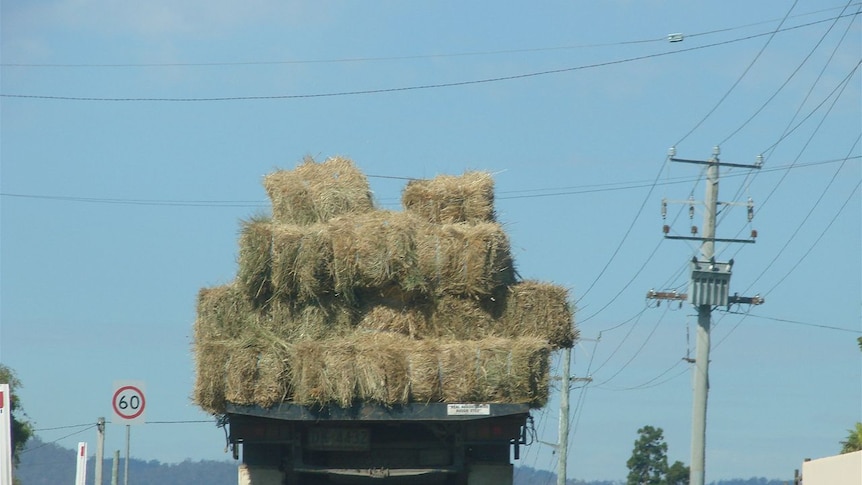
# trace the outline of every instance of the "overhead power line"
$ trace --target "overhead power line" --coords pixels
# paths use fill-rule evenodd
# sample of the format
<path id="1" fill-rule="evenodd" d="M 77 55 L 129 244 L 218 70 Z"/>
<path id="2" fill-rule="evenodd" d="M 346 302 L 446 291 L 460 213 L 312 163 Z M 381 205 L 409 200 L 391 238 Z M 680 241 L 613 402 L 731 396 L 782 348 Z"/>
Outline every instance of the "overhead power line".
<path id="1" fill-rule="evenodd" d="M 306 99 L 380 94 L 468 86 L 532 78 L 609 66 L 695 51 L 744 41 L 806 27 L 833 20 L 834 17 L 763 33 L 692 47 L 583 65 L 497 77 L 450 82 L 398 87 L 340 91 L 323 93 L 272 95 L 220 96 L 208 97 L 113 97 L 48 95 L 0 93 L 0 97 L 16 99 L 33 99 L 63 101 L 117 102 L 178 102 L 183 103 L 206 102 L 251 101 Z M 847 16 L 859 15 L 857 13 L 844 15 Z"/>
<path id="2" fill-rule="evenodd" d="M 243 61 L 181 62 L 125 63 L 19 63 L 12 62 L 0 63 L 0 67 L 9 68 L 106 68 L 217 67 L 285 65 L 355 63 L 450 58 L 516 54 L 619 46 L 663 42 L 667 42 L 667 36 L 660 37 L 610 42 L 538 47 L 515 49 L 507 49 L 431 54 L 418 54 L 395 56 L 373 56 L 320 59 L 311 59 Z M 771 19 L 751 23 L 701 32 L 685 34 L 685 38 L 693 38 L 734 31 L 775 22 L 782 19 Z M 796 18 L 840 9 L 843 7 L 831 7 L 801 14 L 796 14 L 789 18 Z"/>
<path id="3" fill-rule="evenodd" d="M 170 199 L 142 199 L 107 197 L 77 196 L 7 192 L 0 192 L 0 197 L 82 203 L 151 206 L 182 207 L 242 208 L 265 208 L 269 204 L 264 200 L 192 200 Z M 697 179 L 690 177 L 677 177 L 658 182 L 638 180 L 634 181 L 570 186 L 510 190 L 497 192 L 496 200 L 521 199 L 566 196 L 646 188 L 654 185 L 670 185 L 690 182 Z M 862 159 L 862 155 L 853 156 L 787 165 L 779 165 L 762 169 L 762 173 L 820 166 Z M 370 178 L 405 180 L 420 180 L 419 178 L 383 175 L 366 175 Z M 745 176 L 741 173 L 729 173 L 724 178 Z"/>

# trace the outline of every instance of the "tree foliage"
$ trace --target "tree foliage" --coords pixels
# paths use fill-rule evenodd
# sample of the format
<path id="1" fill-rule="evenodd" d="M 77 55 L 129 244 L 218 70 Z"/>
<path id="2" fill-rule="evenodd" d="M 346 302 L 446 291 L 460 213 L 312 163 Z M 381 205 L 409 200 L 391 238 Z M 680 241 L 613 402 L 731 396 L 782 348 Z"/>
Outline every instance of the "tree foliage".
<path id="1" fill-rule="evenodd" d="M 857 422 L 853 429 L 848 430 L 848 436 L 846 440 L 839 443 L 842 445 L 841 453 L 850 453 L 862 450 L 862 422 Z"/>
<path id="2" fill-rule="evenodd" d="M 16 464 L 20 463 L 20 452 L 24 449 L 26 442 L 30 439 L 33 434 L 33 428 L 21 406 L 20 400 L 15 390 L 23 386 L 18 378 L 17 378 L 13 370 L 4 364 L 0 364 L 0 383 L 7 383 L 10 387 L 10 400 L 11 414 L 13 457 Z"/>
<path id="3" fill-rule="evenodd" d="M 627 485 L 689 485 L 689 468 L 677 460 L 672 466 L 668 466 L 667 454 L 668 446 L 664 440 L 662 429 L 649 426 L 644 426 L 638 430 L 638 438 L 635 442 L 631 458 L 627 462 L 629 473 L 627 477 Z"/>

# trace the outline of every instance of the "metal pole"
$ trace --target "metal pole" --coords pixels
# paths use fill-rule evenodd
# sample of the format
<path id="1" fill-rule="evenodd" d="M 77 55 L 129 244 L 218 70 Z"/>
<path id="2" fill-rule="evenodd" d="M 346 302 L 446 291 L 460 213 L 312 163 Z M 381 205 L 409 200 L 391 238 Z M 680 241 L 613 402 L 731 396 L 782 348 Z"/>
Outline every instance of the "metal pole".
<path id="1" fill-rule="evenodd" d="M 112 472 L 111 485 L 118 485 L 119 466 L 120 456 L 120 451 L 115 449 L 112 466 Z"/>
<path id="2" fill-rule="evenodd" d="M 105 428 L 105 418 L 100 416 L 97 420 L 97 428 L 98 432 L 97 437 L 97 445 L 95 461 L 95 470 L 94 472 L 95 476 L 94 481 L 95 485 L 102 485 L 104 450 Z"/>
<path id="3" fill-rule="evenodd" d="M 690 485 L 705 485 L 705 450 L 707 405 L 709 384 L 708 375 L 710 343 L 711 305 L 698 305 L 698 324 L 693 399 L 691 453 L 690 476 Z M 718 190 L 718 146 L 714 150 L 714 156 L 707 168 L 707 184 L 705 198 L 705 209 L 703 226 L 704 238 L 701 249 L 702 255 L 705 260 L 709 260 L 714 257 L 715 222 L 716 217 Z"/>
<path id="4" fill-rule="evenodd" d="M 124 485 L 129 485 L 129 470 L 130 448 L 130 425 L 126 425 L 126 450 L 124 470 Z"/>
<path id="5" fill-rule="evenodd" d="M 565 485 L 567 477 L 567 454 L 568 442 L 570 378 L 571 348 L 564 348 L 562 357 L 563 363 L 561 382 L 561 391 L 560 406 L 558 448 L 559 454 L 557 468 L 557 485 Z"/>

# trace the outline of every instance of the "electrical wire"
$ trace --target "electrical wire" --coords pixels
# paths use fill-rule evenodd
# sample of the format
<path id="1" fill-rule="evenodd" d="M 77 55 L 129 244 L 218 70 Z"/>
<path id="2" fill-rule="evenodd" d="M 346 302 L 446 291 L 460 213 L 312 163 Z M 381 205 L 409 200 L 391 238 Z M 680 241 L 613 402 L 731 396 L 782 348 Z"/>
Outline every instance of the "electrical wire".
<path id="1" fill-rule="evenodd" d="M 114 68 L 195 67 L 252 66 L 350 63 L 413 60 L 515 54 L 606 47 L 661 42 L 667 42 L 667 35 L 662 37 L 613 42 L 501 50 L 460 52 L 443 54 L 418 54 L 399 56 L 381 56 L 302 60 L 244 61 L 189 62 L 143 63 L 0 63 L 0 67 L 9 68 Z M 686 39 L 728 32 L 771 23 L 782 19 L 771 19 L 757 22 L 685 35 Z M 838 9 L 842 7 L 833 7 L 791 16 L 791 18 L 803 17 Z"/>
<path id="2" fill-rule="evenodd" d="M 721 141 L 718 145 L 723 145 L 746 126 L 780 93 L 807 62 L 823 42 L 838 22 L 839 18 L 836 18 L 834 22 L 827 29 L 814 46 L 797 66 L 794 70 L 766 101 L 756 110 L 738 127 Z M 850 0 L 841 12 L 843 14 L 845 10 L 849 7 L 852 0 Z M 852 20 L 848 25 L 845 31 L 845 35 L 853 24 Z"/>
<path id="3" fill-rule="evenodd" d="M 90 426 L 94 423 L 83 423 L 83 424 L 63 426 L 45 428 L 34 429 L 31 431 L 35 432 L 50 431 L 56 430 L 76 428 L 81 427 Z"/>
<path id="4" fill-rule="evenodd" d="M 29 448 L 21 451 L 20 454 L 22 455 L 55 443 L 59 441 L 84 432 L 97 427 L 96 423 L 85 428 L 66 435 L 49 442 L 44 442 L 40 445 L 33 448 Z"/>
<path id="5" fill-rule="evenodd" d="M 700 121 L 695 124 L 693 128 L 680 139 L 674 146 L 678 146 L 685 140 L 705 122 L 729 96 L 747 74 L 754 65 L 770 43 L 774 37 L 781 29 L 781 28 L 798 2 L 798 0 L 794 0 L 794 2 L 772 34 L 768 38 L 766 42 L 761 49 L 738 78 L 711 109 L 704 116 Z"/>
<path id="6" fill-rule="evenodd" d="M 380 94 L 468 86 L 525 79 L 579 71 L 662 57 L 731 44 L 766 36 L 773 36 L 777 33 L 806 27 L 832 20 L 831 18 L 790 27 L 719 42 L 686 48 L 583 65 L 497 77 L 460 81 L 398 87 L 301 94 L 198 97 L 115 97 L 47 95 L 0 93 L 0 97 L 15 99 L 30 99 L 62 101 L 112 102 L 178 102 L 183 103 L 202 102 L 251 101 L 307 99 Z"/>
<path id="7" fill-rule="evenodd" d="M 150 206 L 235 208 L 267 208 L 270 204 L 265 200 L 190 200 L 168 199 L 137 199 L 36 194 L 1 192 L 0 197 L 84 203 Z M 642 181 L 622 182 L 563 187 L 526 189 L 496 192 L 495 200 L 500 200 L 566 196 L 636 189 L 651 187 L 653 183 Z M 778 166 L 762 170 L 762 172 L 769 172 L 832 164 L 854 159 L 862 159 L 862 155 L 848 157 Z M 656 185 L 668 185 L 686 183 L 700 179 L 680 177 L 667 182 L 660 182 Z M 367 175 L 368 178 L 374 178 L 404 180 L 424 180 L 419 178 L 382 175 Z M 505 194 L 548 191 L 548 193 L 539 193 L 511 196 Z M 731 173 L 727 178 L 739 176 Z"/>
<path id="8" fill-rule="evenodd" d="M 774 256 L 761 273 L 751 284 L 752 285 L 759 281 L 778 259 L 798 233 L 816 208 L 824 198 L 829 188 L 836 179 L 842 168 L 846 163 L 842 163 L 835 172 L 830 180 L 824 188 L 812 207 L 803 219 L 797 226 L 793 233 L 787 239 L 782 247 Z M 820 122 L 804 145 L 800 150 L 800 155 L 807 147 L 811 142 L 821 127 L 823 123 L 840 97 L 840 92 L 835 98 Z M 862 135 L 855 140 L 848 154 L 848 158 L 858 144 Z M 779 180 L 779 184 L 783 181 L 786 175 Z M 848 83 L 844 82 L 844 88 Z M 774 188 L 770 196 L 775 192 Z M 858 68 L 859 64 L 855 66 Z"/>

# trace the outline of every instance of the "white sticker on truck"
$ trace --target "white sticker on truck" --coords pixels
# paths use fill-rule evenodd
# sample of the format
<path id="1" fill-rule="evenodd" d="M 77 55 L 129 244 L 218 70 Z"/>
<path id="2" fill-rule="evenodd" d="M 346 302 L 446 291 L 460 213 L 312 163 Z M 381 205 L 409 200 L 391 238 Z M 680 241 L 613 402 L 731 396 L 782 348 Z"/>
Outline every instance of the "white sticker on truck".
<path id="1" fill-rule="evenodd" d="M 490 404 L 471 404 L 461 403 L 459 404 L 447 404 L 447 415 L 452 416 L 490 416 Z"/>

